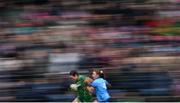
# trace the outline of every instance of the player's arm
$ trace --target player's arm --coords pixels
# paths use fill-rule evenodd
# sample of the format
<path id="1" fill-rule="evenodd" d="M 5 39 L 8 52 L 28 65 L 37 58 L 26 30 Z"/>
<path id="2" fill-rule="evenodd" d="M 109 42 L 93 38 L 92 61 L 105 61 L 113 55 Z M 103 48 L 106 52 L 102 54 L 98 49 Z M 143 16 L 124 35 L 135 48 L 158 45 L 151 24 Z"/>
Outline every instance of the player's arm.
<path id="1" fill-rule="evenodd" d="M 84 81 L 87 85 L 90 85 L 93 81 L 91 78 L 87 77 L 86 77 Z"/>
<path id="2" fill-rule="evenodd" d="M 91 86 L 87 86 L 87 90 L 91 93 L 94 93 L 95 92 L 95 88 Z"/>
<path id="3" fill-rule="evenodd" d="M 87 87 L 86 87 L 89 92 L 93 93 L 95 91 L 94 87 L 91 86 L 91 84 L 93 81 L 91 78 L 87 77 L 86 78 L 84 81 L 87 85 Z"/>

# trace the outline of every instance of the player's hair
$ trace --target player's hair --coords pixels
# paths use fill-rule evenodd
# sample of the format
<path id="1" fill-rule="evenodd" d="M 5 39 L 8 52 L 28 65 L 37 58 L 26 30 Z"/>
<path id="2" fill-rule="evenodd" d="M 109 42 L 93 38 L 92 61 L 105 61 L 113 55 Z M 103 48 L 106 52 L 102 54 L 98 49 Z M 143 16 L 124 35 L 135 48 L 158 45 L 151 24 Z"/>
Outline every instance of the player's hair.
<path id="1" fill-rule="evenodd" d="M 72 76 L 79 75 L 77 71 L 76 70 L 72 70 L 72 72 L 71 70 L 69 74 Z"/>
<path id="2" fill-rule="evenodd" d="M 104 76 L 104 72 L 101 70 L 93 70 L 93 72 L 96 72 L 99 76 L 101 78 L 106 78 Z"/>

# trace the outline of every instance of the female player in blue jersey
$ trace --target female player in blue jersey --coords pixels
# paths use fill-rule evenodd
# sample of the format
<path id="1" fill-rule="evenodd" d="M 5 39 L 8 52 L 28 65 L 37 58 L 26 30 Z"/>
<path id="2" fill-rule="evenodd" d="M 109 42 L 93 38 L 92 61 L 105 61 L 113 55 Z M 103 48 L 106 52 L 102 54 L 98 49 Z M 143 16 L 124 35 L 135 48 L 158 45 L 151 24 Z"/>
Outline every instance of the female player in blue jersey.
<path id="1" fill-rule="evenodd" d="M 104 78 L 104 76 L 103 71 L 95 70 L 92 72 L 92 76 L 94 80 L 90 85 L 93 87 L 89 87 L 88 90 L 92 92 L 95 91 L 95 92 L 98 102 L 109 102 L 110 96 L 107 90 L 107 86 L 111 86 L 110 85 Z"/>

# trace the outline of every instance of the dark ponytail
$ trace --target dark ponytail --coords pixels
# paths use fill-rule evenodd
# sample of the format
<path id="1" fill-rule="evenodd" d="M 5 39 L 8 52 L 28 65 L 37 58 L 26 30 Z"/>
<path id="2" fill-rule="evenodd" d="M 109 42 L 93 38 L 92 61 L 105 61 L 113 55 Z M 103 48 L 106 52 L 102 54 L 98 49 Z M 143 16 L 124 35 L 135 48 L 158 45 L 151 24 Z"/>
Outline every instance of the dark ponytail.
<path id="1" fill-rule="evenodd" d="M 104 73 L 101 69 L 100 71 L 100 75 L 99 73 L 100 78 L 104 78 Z"/>

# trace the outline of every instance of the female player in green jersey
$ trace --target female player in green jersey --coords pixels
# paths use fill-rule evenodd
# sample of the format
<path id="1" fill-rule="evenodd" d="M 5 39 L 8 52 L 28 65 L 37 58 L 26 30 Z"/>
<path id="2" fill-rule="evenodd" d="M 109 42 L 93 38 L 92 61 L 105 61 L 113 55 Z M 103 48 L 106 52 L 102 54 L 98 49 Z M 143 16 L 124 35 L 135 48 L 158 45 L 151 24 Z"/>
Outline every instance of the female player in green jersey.
<path id="1" fill-rule="evenodd" d="M 92 102 L 94 101 L 93 98 L 92 94 L 87 90 L 88 83 L 86 82 L 92 82 L 92 78 L 91 80 L 90 78 L 83 75 L 79 75 L 77 71 L 73 70 L 70 72 L 70 78 L 75 81 L 76 84 L 72 84 L 70 87 L 72 88 L 70 89 L 73 89 L 77 91 L 78 97 L 72 102 L 77 102 L 75 103 L 80 102 Z"/>

